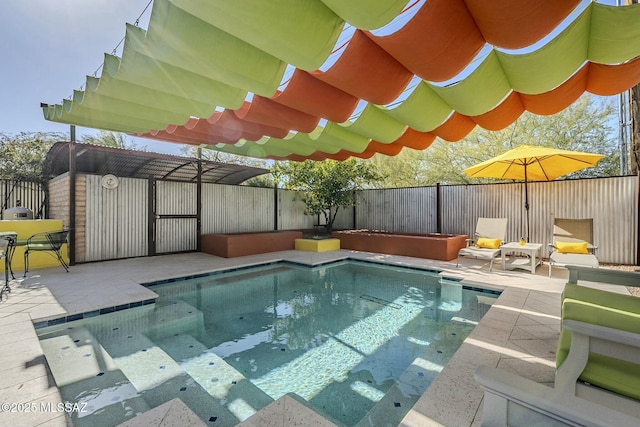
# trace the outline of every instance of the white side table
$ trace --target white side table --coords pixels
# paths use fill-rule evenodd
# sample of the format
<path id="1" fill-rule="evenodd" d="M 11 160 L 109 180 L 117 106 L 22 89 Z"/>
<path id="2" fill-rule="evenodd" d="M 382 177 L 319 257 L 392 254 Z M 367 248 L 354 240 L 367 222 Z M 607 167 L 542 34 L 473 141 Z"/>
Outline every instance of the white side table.
<path id="1" fill-rule="evenodd" d="M 523 246 L 518 242 L 510 242 L 501 246 L 501 254 L 503 270 L 520 268 L 529 270 L 534 275 L 536 267 L 542 262 L 539 253 L 543 245 L 539 243 L 527 243 Z M 507 262 L 505 256 L 510 253 L 525 253 L 530 259 L 518 258 L 512 258 Z"/>

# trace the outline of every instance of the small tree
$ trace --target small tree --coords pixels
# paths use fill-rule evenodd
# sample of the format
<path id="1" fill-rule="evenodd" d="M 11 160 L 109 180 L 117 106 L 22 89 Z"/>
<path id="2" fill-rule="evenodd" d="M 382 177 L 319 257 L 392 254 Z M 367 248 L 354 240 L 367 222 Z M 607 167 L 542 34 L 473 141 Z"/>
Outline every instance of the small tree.
<path id="1" fill-rule="evenodd" d="M 342 162 L 331 160 L 317 162 L 308 160 L 304 162 L 289 162 L 277 164 L 271 169 L 277 183 L 283 184 L 285 188 L 304 192 L 303 200 L 305 204 L 305 215 L 323 215 L 328 233 L 332 232 L 335 219 L 340 207 L 346 208 L 355 205 L 355 191 L 382 179 L 373 166 L 368 163 L 351 158 Z"/>

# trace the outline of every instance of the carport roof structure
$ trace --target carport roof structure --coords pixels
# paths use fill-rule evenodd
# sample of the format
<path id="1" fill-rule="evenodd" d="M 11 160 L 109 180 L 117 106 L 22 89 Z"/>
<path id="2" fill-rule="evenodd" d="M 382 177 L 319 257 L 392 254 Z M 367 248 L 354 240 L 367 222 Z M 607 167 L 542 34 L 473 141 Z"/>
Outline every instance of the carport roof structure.
<path id="1" fill-rule="evenodd" d="M 57 104 L 42 104 L 44 116 L 47 120 L 118 132 L 260 158 L 299 160 L 345 159 L 351 156 L 366 158 L 376 153 L 395 155 L 405 147 L 424 150 L 437 138 L 457 142 L 477 126 L 492 130 L 504 129 L 526 111 L 543 115 L 559 113 L 586 92 L 603 96 L 615 95 L 640 83 L 640 4 L 618 6 L 589 0 L 349 0 L 240 0 L 154 0 L 147 30 L 127 24 L 121 55 L 105 54 L 100 76 L 88 76 L 83 90 Z"/>
<path id="2" fill-rule="evenodd" d="M 164 154 L 76 143 L 76 173 L 100 175 L 112 174 L 118 177 L 146 179 L 150 178 L 192 182 L 196 183 L 198 175 L 198 159 Z M 233 185 L 237 185 L 253 177 L 270 172 L 266 169 L 202 160 L 202 182 Z M 60 175 L 69 171 L 69 158 L 70 142 L 56 142 L 48 152 L 45 162 L 45 175 L 52 177 Z"/>

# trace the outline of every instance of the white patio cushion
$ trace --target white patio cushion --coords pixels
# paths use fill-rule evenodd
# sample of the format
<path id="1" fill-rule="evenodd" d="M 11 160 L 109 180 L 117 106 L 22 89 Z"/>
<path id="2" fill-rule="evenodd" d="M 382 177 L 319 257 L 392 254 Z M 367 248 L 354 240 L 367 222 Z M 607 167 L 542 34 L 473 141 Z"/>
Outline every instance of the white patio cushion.
<path id="1" fill-rule="evenodd" d="M 566 253 L 552 252 L 550 255 L 550 261 L 553 265 L 558 266 L 563 266 L 572 265 L 592 267 L 596 268 L 599 267 L 599 262 L 595 255 L 589 254 L 580 254 Z"/>

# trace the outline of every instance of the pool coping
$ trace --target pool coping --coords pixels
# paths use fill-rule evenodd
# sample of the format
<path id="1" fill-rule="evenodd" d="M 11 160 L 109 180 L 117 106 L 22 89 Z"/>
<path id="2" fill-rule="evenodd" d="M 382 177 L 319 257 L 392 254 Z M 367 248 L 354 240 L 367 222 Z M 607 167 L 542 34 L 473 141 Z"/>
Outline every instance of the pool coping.
<path id="1" fill-rule="evenodd" d="M 554 368 L 549 351 L 555 344 L 559 330 L 559 295 L 568 275 L 560 270 L 559 276 L 548 279 L 544 271 L 539 275 L 507 271 L 495 271 L 489 274 L 485 261 L 467 262 L 458 270 L 453 263 L 413 258 L 342 250 L 331 253 L 303 253 L 289 251 L 238 258 L 228 260 L 205 254 L 181 254 L 108 262 L 101 272 L 112 284 L 114 280 L 113 267 L 127 273 L 117 283 L 126 290 L 140 291 L 140 283 L 170 276 L 183 277 L 179 270 L 185 262 L 201 272 L 221 271 L 242 266 L 259 265 L 269 262 L 288 261 L 313 266 L 349 258 L 379 262 L 386 265 L 441 270 L 469 285 L 505 291 L 481 321 L 434 382 L 409 412 L 400 425 L 414 425 L 418 420 L 420 425 L 477 425 L 482 393 L 473 380 L 473 371 L 480 364 L 503 367 L 535 381 L 547 384 L 552 381 Z M 72 273 L 65 274 L 55 269 L 46 269 L 38 272 L 38 287 L 32 286 L 35 280 L 18 281 L 12 284 L 15 290 L 0 306 L 0 345 L 15 345 L 15 339 L 4 325 L 26 319 L 41 321 L 56 317 L 46 310 L 44 315 L 36 309 L 38 304 L 24 304 L 24 311 L 12 310 L 20 303 L 11 303 L 23 296 L 18 291 L 36 291 L 33 299 L 44 298 L 45 288 L 59 303 L 64 300 L 62 293 L 56 294 L 61 284 L 71 283 L 78 288 L 89 277 L 99 285 L 101 281 L 96 278 L 97 264 L 83 264 L 72 267 Z M 37 350 L 31 343 L 22 364 L 16 360 L 8 367 L 4 366 L 5 373 L 18 373 L 28 370 L 28 362 L 43 355 L 32 324 L 31 329 Z M 0 394 L 6 391 L 8 398 L 13 387 L 28 385 L 18 380 L 6 381 L 0 378 Z M 66 425 L 64 414 L 48 414 L 53 425 Z M 48 385 L 45 390 L 47 396 L 59 395 L 55 386 Z M 35 390 L 32 401 L 45 398 L 42 390 Z M 50 380 L 48 372 L 40 373 L 38 379 Z M 122 301 L 111 306 L 130 304 L 136 301 Z M 95 296 L 94 308 L 104 302 Z M 69 317 L 75 315 L 61 307 Z M 72 300 L 67 307 L 74 307 Z"/>
<path id="2" fill-rule="evenodd" d="M 477 284 L 471 285 L 464 284 L 464 278 L 453 276 L 448 276 L 442 270 L 426 267 L 409 266 L 385 263 L 385 262 L 348 257 L 342 259 L 323 262 L 312 265 L 286 260 L 268 262 L 212 271 L 190 275 L 157 280 L 152 282 L 139 283 L 139 285 L 149 288 L 194 279 L 220 275 L 274 265 L 292 265 L 309 268 L 316 268 L 351 261 L 367 264 L 395 267 L 402 269 L 438 274 L 445 280 L 460 283 L 463 289 L 497 295 L 501 295 L 501 290 L 493 289 L 489 286 L 482 286 Z M 44 320 L 33 320 L 35 330 L 47 327 L 60 325 L 66 323 L 112 313 L 156 303 L 156 298 L 151 298 L 124 304 L 104 307 L 94 310 L 69 314 Z"/>

